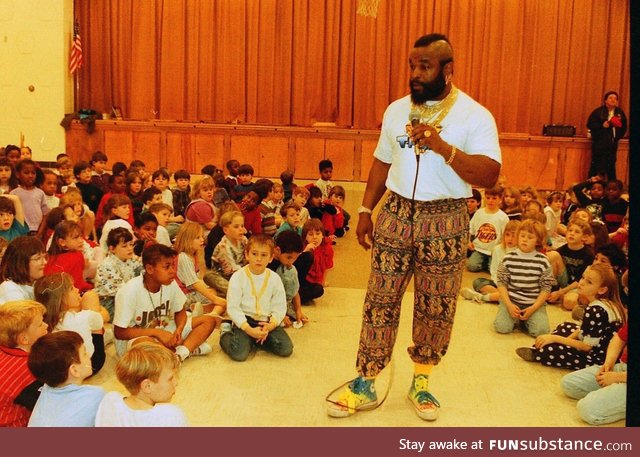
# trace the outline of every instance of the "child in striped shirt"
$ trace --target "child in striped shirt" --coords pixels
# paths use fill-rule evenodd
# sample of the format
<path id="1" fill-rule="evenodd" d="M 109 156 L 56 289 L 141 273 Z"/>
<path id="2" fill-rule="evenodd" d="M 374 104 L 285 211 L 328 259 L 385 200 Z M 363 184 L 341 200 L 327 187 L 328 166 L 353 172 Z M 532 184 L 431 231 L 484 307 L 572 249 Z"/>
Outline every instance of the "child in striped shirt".
<path id="1" fill-rule="evenodd" d="M 542 223 L 532 220 L 526 220 L 521 224 L 516 233 L 518 249 L 507 253 L 498 268 L 497 277 L 497 284 L 500 297 L 499 310 L 494 322 L 494 328 L 499 333 L 511 333 L 519 322 L 527 331 L 533 337 L 550 332 L 549 322 L 545 307 L 547 298 L 555 281 L 551 264 L 545 255 L 540 252 L 546 241 L 546 228 Z"/>

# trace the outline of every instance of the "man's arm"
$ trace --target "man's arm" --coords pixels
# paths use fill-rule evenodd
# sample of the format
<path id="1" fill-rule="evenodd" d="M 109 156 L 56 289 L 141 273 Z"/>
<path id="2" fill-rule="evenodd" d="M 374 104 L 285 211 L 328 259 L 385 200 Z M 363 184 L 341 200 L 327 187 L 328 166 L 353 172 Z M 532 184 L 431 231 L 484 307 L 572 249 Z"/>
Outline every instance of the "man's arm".
<path id="1" fill-rule="evenodd" d="M 374 158 L 369 174 L 362 203 L 363 207 L 373 210 L 386 191 L 385 185 L 390 166 L 391 165 L 383 162 L 376 158 Z M 356 231 L 359 244 L 368 250 L 371 247 L 369 243 L 372 239 L 373 235 L 373 226 L 371 214 L 364 212 L 359 214 L 359 219 Z"/>

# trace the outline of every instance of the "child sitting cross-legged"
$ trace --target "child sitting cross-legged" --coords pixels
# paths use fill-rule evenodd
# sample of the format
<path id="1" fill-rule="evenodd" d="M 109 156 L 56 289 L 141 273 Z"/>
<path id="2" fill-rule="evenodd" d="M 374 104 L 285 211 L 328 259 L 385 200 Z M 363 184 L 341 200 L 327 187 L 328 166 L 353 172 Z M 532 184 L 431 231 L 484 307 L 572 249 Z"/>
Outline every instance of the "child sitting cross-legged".
<path id="1" fill-rule="evenodd" d="M 132 208 L 130 199 L 126 195 L 120 194 L 113 194 L 106 203 L 103 209 L 104 215 L 107 220 L 103 227 L 99 243 L 105 255 L 108 251 L 106 240 L 110 230 L 119 227 L 124 227 L 133 233 L 133 228 L 129 222 L 129 218 Z"/>
<path id="2" fill-rule="evenodd" d="M 44 306 L 34 300 L 20 300 L 6 303 L 0 306 L 0 427 L 26 427 L 37 399 L 42 383 L 36 380 L 27 365 L 28 355 L 33 344 L 41 337 L 47 333 L 47 325 L 43 319 L 46 310 Z"/>
<path id="3" fill-rule="evenodd" d="M 109 251 L 104 261 L 98 266 L 95 284 L 95 290 L 99 297 L 100 303 L 109 313 L 111 319 L 113 319 L 115 304 L 115 296 L 120 287 L 134 277 L 139 275 L 142 269 L 142 265 L 139 257 L 134 255 L 134 241 L 133 236 L 126 228 L 120 227 L 111 230 L 107 238 L 107 244 Z"/>
<path id="4" fill-rule="evenodd" d="M 155 343 L 143 342 L 132 347 L 118 362 L 116 366 L 116 375 L 118 380 L 126 388 L 130 395 L 123 397 L 119 392 L 110 392 L 105 395 L 98 408 L 95 423 L 96 427 L 188 427 L 188 421 L 180 408 L 174 405 L 168 404 L 175 393 L 177 382 L 177 372 L 180 364 L 179 358 L 167 348 Z"/>
<path id="5" fill-rule="evenodd" d="M 215 289 L 226 296 L 228 289 L 229 280 L 234 273 L 242 268 L 246 263 L 244 254 L 247 243 L 247 239 L 245 235 L 247 231 L 244 225 L 244 218 L 241 212 L 236 209 L 223 212 L 219 222 L 224 234 L 222 238 L 213 250 L 211 258 L 211 269 L 203 278 L 206 284 Z"/>
<path id="6" fill-rule="evenodd" d="M 554 283 L 552 268 L 547 258 L 540 251 L 543 247 L 546 240 L 546 228 L 540 221 L 526 220 L 521 224 L 516 233 L 518 249 L 506 254 L 498 269 L 497 276 L 497 284 L 500 297 L 499 309 L 494 322 L 494 327 L 497 333 L 511 333 L 518 323 L 523 324 L 530 336 L 537 336 L 549 332 L 549 322 L 545 307 L 547 298 Z"/>
<path id="7" fill-rule="evenodd" d="M 577 370 L 593 365 L 600 365 L 604 363 L 608 344 L 614 334 L 626 321 L 626 311 L 619 299 L 617 278 L 612 268 L 605 264 L 596 264 L 587 268 L 579 282 L 578 292 L 589 301 L 580 327 L 572 322 L 566 322 L 559 324 L 552 333 L 538 336 L 532 347 L 521 347 L 516 350 L 517 354 L 525 360 L 538 362 L 544 365 Z"/>
<path id="8" fill-rule="evenodd" d="M 34 343 L 29 354 L 28 367 L 37 379 L 44 384 L 28 423 L 28 427 L 93 427 L 98 407 L 106 392 L 99 386 L 82 385 L 83 380 L 92 375 L 91 360 L 81 336 L 77 332 L 65 330 L 44 335 Z"/>
<path id="9" fill-rule="evenodd" d="M 220 344 L 222 348 L 233 360 L 240 361 L 246 360 L 254 347 L 258 346 L 279 356 L 288 357 L 293 353 L 293 343 L 281 325 L 287 310 L 285 290 L 282 281 L 278 275 L 266 267 L 273 259 L 275 248 L 273 239 L 259 233 L 249 239 L 245 253 L 248 265 L 237 271 L 230 279 L 227 297 L 228 313 L 233 321 L 232 328 L 221 331 Z"/>
<path id="10" fill-rule="evenodd" d="M 188 221 L 182 224 L 176 236 L 175 249 L 178 253 L 177 260 L 176 281 L 187 298 L 186 308 L 194 310 L 194 315 L 199 315 L 203 312 L 208 313 L 217 320 L 221 321 L 221 315 L 226 311 L 226 300 L 218 296 L 215 290 L 207 285 L 199 276 L 200 266 L 204 244 L 204 230 L 200 224 Z M 201 305 L 202 309 L 198 310 Z"/>
<path id="11" fill-rule="evenodd" d="M 298 235 L 302 235 L 302 226 L 300 218 L 301 209 L 299 205 L 292 201 L 291 201 L 284 204 L 281 210 L 281 215 L 284 222 L 280 226 L 277 231 L 275 237 L 276 239 L 283 232 L 288 230 L 296 232 Z"/>
<path id="12" fill-rule="evenodd" d="M 287 313 L 283 321 L 286 328 L 292 325 L 299 328 L 309 319 L 303 314 L 299 292 L 299 285 L 298 274 L 294 263 L 303 250 L 303 244 L 301 236 L 294 231 L 288 230 L 280 234 L 276 240 L 276 245 L 274 259 L 269 265 L 270 269 L 276 272 L 281 279 L 285 289 L 287 304 Z"/>
<path id="13" fill-rule="evenodd" d="M 37 280 L 34 285 L 36 300 L 43 304 L 47 309 L 45 320 L 51 332 L 67 330 L 76 332 L 83 338 L 85 347 L 91 359 L 91 365 L 94 373 L 98 372 L 105 363 L 104 320 L 95 294 L 86 294 L 81 298 L 77 289 L 73 283 L 73 279 L 68 273 L 52 273 Z"/>
<path id="14" fill-rule="evenodd" d="M 135 344 L 142 341 L 152 341 L 174 350 L 182 361 L 192 355 L 204 355 L 211 352 L 211 347 L 205 342 L 215 328 L 216 320 L 210 316 L 188 317 L 185 309 L 186 297 L 174 280 L 176 275 L 175 259 L 178 254 L 172 248 L 159 244 L 154 244 L 145 248 L 142 253 L 143 274 L 132 279 L 123 285 L 117 293 L 115 300 L 115 313 L 113 322 L 117 354 L 122 355 Z"/>

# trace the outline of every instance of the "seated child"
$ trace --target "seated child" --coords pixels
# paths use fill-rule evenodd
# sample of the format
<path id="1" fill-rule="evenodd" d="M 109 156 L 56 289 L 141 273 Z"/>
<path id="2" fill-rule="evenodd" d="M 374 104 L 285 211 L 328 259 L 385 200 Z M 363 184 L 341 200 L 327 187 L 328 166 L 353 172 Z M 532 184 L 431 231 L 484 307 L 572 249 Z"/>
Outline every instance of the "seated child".
<path id="1" fill-rule="evenodd" d="M 173 195 L 169 187 L 170 176 L 168 172 L 165 168 L 160 168 L 152 173 L 152 180 L 153 186 L 160 190 L 162 194 L 162 202 L 169 205 L 173 212 Z"/>
<path id="2" fill-rule="evenodd" d="M 300 225 L 303 226 L 307 221 L 310 217 L 308 209 L 306 208 L 306 204 L 309 198 L 310 194 L 309 190 L 303 186 L 298 186 L 294 188 L 292 194 L 292 198 L 293 202 L 297 204 L 300 208 Z"/>
<path id="3" fill-rule="evenodd" d="M 198 275 L 200 269 L 199 265 L 204 245 L 204 239 L 202 226 L 194 222 L 186 222 L 181 225 L 175 240 L 175 249 L 178 254 L 176 265 L 176 281 L 187 298 L 185 307 L 194 311 L 193 315 L 200 315 L 204 311 L 221 322 L 221 315 L 226 311 L 226 300 L 218 296 L 215 290 L 207 285 Z M 195 311 L 201 306 L 200 312 Z"/>
<path id="4" fill-rule="evenodd" d="M 225 177 L 225 187 L 229 195 L 232 196 L 233 191 L 235 187 L 239 184 L 237 177 L 240 164 L 237 160 L 231 159 L 226 163 L 226 167 L 229 174 Z"/>
<path id="5" fill-rule="evenodd" d="M 606 183 L 606 198 L 603 203 L 602 212 L 603 221 L 606 225 L 607 231 L 609 233 L 613 233 L 621 226 L 623 219 L 628 212 L 629 204 L 625 199 L 621 198 L 623 190 L 623 182 L 617 178 Z"/>
<path id="6" fill-rule="evenodd" d="M 233 200 L 238 203 L 241 202 L 247 193 L 254 190 L 254 184 L 252 181 L 254 171 L 253 167 L 249 164 L 243 164 L 238 167 L 238 172 L 237 179 L 238 183 L 232 190 L 230 195 Z"/>
<path id="7" fill-rule="evenodd" d="M 35 282 L 34 289 L 36 300 L 44 305 L 47 309 L 45 320 L 51 332 L 66 330 L 77 332 L 83 338 L 85 347 L 90 358 L 93 373 L 97 373 L 103 366 L 106 358 L 104 347 L 103 327 L 105 320 L 97 296 L 93 294 L 86 294 L 81 298 L 77 288 L 73 285 L 73 279 L 69 274 L 61 272 L 50 274 L 41 278 Z M 108 313 L 104 313 L 105 317 L 109 317 Z"/>
<path id="8" fill-rule="evenodd" d="M 153 214 L 158 222 L 156 241 L 161 244 L 171 247 L 172 245 L 169 233 L 167 226 L 171 218 L 172 208 L 164 202 L 161 203 L 155 203 L 150 205 L 148 209 L 149 213 Z"/>
<path id="9" fill-rule="evenodd" d="M 220 208 L 225 202 L 232 201 L 227 190 L 225 186 L 225 178 L 221 171 L 219 170 L 212 174 L 212 177 L 215 185 L 215 189 L 213 195 L 213 203 L 216 208 Z"/>
<path id="10" fill-rule="evenodd" d="M 479 190 L 475 188 L 472 188 L 472 196 L 466 198 L 467 207 L 469 215 L 469 219 L 471 219 L 475 213 L 481 206 L 482 200 L 482 196 Z M 468 254 L 470 255 L 470 251 Z"/>
<path id="11" fill-rule="evenodd" d="M 489 189 L 485 189 L 485 206 L 476 211 L 469 224 L 469 231 L 471 239 L 469 243 L 468 248 L 472 253 L 467 260 L 467 269 L 472 272 L 488 271 L 491 260 L 491 253 L 494 247 L 500 243 L 500 238 L 509 219 L 507 215 L 500 209 L 500 204 L 502 196 L 502 189 L 498 187 Z"/>
<path id="12" fill-rule="evenodd" d="M 517 248 L 517 242 L 516 233 L 520 224 L 519 220 L 514 219 L 509 221 L 505 227 L 504 232 L 501 238 L 501 243 L 496 246 L 492 251 L 490 268 L 491 280 L 484 277 L 476 278 L 473 282 L 473 289 L 467 288 L 462 288 L 460 292 L 465 299 L 472 300 L 478 303 L 489 302 L 499 302 L 500 297 L 497 287 L 497 270 L 507 252 L 511 252 Z"/>
<path id="13" fill-rule="evenodd" d="M 57 272 L 65 272 L 70 274 L 73 278 L 74 284 L 83 294 L 89 290 L 93 289 L 93 285 L 88 282 L 84 276 L 85 262 L 83 251 L 84 242 L 81 229 L 77 223 L 70 221 L 62 221 L 57 225 L 51 238 L 51 245 L 48 251 L 49 255 L 49 259 L 44 270 L 45 276 Z"/>
<path id="14" fill-rule="evenodd" d="M 276 227 L 279 227 L 282 223 L 282 217 L 280 212 L 284 204 L 284 200 L 283 199 L 284 195 L 284 191 L 283 187 L 280 183 L 274 182 L 273 185 L 273 195 L 271 199 L 274 204 L 274 208 L 275 218 Z"/>
<path id="15" fill-rule="evenodd" d="M 58 177 L 53 171 L 48 169 L 43 169 L 43 181 L 40 185 L 41 190 L 44 192 L 45 196 L 46 203 L 50 210 L 59 206 L 60 199 L 56 194 L 57 189 Z"/>
<path id="16" fill-rule="evenodd" d="M 109 313 L 111 319 L 113 319 L 115 307 L 115 296 L 120 287 L 134 277 L 139 275 L 142 269 L 142 265 L 139 257 L 134 255 L 133 249 L 134 245 L 133 236 L 127 229 L 121 227 L 111 230 L 107 238 L 107 245 L 109 252 L 103 262 L 98 266 L 97 271 L 95 285 L 95 290 L 99 297 L 100 303 Z"/>
<path id="17" fill-rule="evenodd" d="M 142 212 L 147 211 L 150 206 L 155 203 L 162 203 L 162 192 L 158 189 L 153 186 L 143 190 L 140 198 L 143 203 Z"/>
<path id="18" fill-rule="evenodd" d="M 627 379 L 627 370 L 628 354 L 627 350 L 628 334 L 628 322 L 614 335 L 608 346 L 605 360 L 602 366 L 593 365 L 578 371 L 570 373 L 564 376 L 561 381 L 562 391 L 571 398 L 578 399 L 577 406 L 581 419 L 591 425 L 602 425 L 624 419 L 626 415 Z"/>
<path id="19" fill-rule="evenodd" d="M 262 229 L 261 216 L 259 206 L 260 202 L 260 198 L 256 192 L 250 190 L 244 197 L 238 206 L 244 218 L 244 222 L 248 237 L 249 236 L 262 233 Z"/>
<path id="20" fill-rule="evenodd" d="M 37 379 L 44 384 L 28 423 L 28 427 L 93 427 L 98 407 L 106 393 L 100 386 L 82 385 L 83 380 L 92 375 L 92 368 L 90 356 L 87 351 L 82 337 L 74 331 L 65 330 L 44 335 L 35 342 L 29 354 L 28 367 Z"/>
<path id="21" fill-rule="evenodd" d="M 76 221 L 82 228 L 84 239 L 90 239 L 97 241 L 95 226 L 95 214 L 83 202 L 81 192 L 75 187 L 69 187 L 65 194 L 61 196 L 59 206 L 63 207 L 69 205 L 73 206 L 73 209 L 77 217 Z"/>
<path id="22" fill-rule="evenodd" d="M 528 333 L 534 337 L 549 332 L 549 322 L 545 307 L 545 301 L 554 283 L 553 271 L 547 258 L 539 251 L 544 245 L 546 237 L 546 230 L 543 224 L 537 221 L 525 220 L 521 224 L 516 233 L 518 249 L 506 254 L 498 269 L 497 276 L 497 284 L 500 297 L 499 310 L 494 322 L 494 327 L 497 333 L 512 333 L 517 323 L 524 324 Z"/>
<path id="23" fill-rule="evenodd" d="M 0 154 L 0 195 L 7 194 L 12 190 L 18 186 L 18 182 L 13 166 L 9 160 L 5 157 Z"/>
<path id="24" fill-rule="evenodd" d="M 211 271 L 205 274 L 204 279 L 205 283 L 225 296 L 227 295 L 229 280 L 234 273 L 242 268 L 246 263 L 244 253 L 247 245 L 246 230 L 244 224 L 244 218 L 239 210 L 225 211 L 220 218 L 219 224 L 222 228 L 224 235 L 219 243 L 215 246 L 211 259 Z"/>
<path id="25" fill-rule="evenodd" d="M 532 186 L 526 186 L 520 190 L 520 204 L 522 212 L 524 213 L 529 202 L 534 201 L 538 201 L 538 193 L 536 189 Z"/>
<path id="26" fill-rule="evenodd" d="M 59 154 L 56 160 L 56 168 L 58 175 L 57 189 L 57 193 L 63 194 L 66 193 L 69 188 L 70 187 L 75 185 L 75 177 L 73 173 L 73 162 L 70 157 L 66 154 Z"/>
<path id="27" fill-rule="evenodd" d="M 19 196 L 8 194 L 0 195 L 0 237 L 3 238 L 9 242 L 18 237 L 29 233 L 29 227 L 25 220 L 21 202 Z"/>
<path id="28" fill-rule="evenodd" d="M 101 151 L 95 151 L 92 156 L 89 162 L 92 169 L 91 176 L 91 183 L 98 188 L 104 193 L 109 192 L 111 188 L 110 181 L 110 174 L 106 171 L 106 167 L 108 160 L 107 156 Z"/>
<path id="29" fill-rule="evenodd" d="M 142 251 L 143 274 L 132 279 L 123 285 L 117 293 L 115 300 L 115 313 L 113 322 L 117 353 L 121 356 L 136 343 L 143 341 L 153 341 L 171 349 L 184 361 L 191 355 L 204 355 L 210 353 L 212 349 L 206 341 L 215 328 L 216 320 L 210 316 L 188 317 L 185 309 L 186 297 L 174 280 L 176 271 L 175 265 L 176 251 L 169 247 L 159 244 L 153 244 Z"/>
<path id="30" fill-rule="evenodd" d="M 113 194 L 104 206 L 104 215 L 107 220 L 102 228 L 102 232 L 99 243 L 105 255 L 108 251 L 106 242 L 109 232 L 117 227 L 121 227 L 125 228 L 133 233 L 133 229 L 129 221 L 131 210 L 131 201 L 126 195 L 120 194 Z"/>
<path id="31" fill-rule="evenodd" d="M 126 196 L 126 178 L 121 175 L 115 174 L 113 175 L 109 175 L 109 187 L 102 197 L 96 215 L 95 225 L 98 230 L 102 229 L 106 221 L 104 210 L 104 207 L 111 197 L 113 195 L 117 194 Z M 134 221 L 133 216 L 134 212 L 133 209 L 133 205 L 131 202 L 129 216 L 127 220 L 132 226 Z"/>
<path id="32" fill-rule="evenodd" d="M 261 222 L 261 233 L 271 237 L 275 235 L 277 229 L 275 213 L 276 209 L 276 195 L 274 191 L 274 183 L 271 181 L 267 181 L 265 187 L 267 194 L 258 207 L 260 212 Z"/>
<path id="33" fill-rule="evenodd" d="M 47 333 L 47 324 L 42 320 L 46 311 L 44 306 L 32 300 L 21 300 L 7 303 L 0 307 L 0 427 L 26 427 L 30 416 L 39 395 L 39 389 L 43 384 L 36 380 L 27 365 L 29 353 L 33 344 L 41 337 Z"/>
<path id="34" fill-rule="evenodd" d="M 215 188 L 215 184 L 213 180 L 210 176 L 206 175 L 194 184 L 191 194 L 191 201 L 185 211 L 185 216 L 186 220 L 201 224 L 206 234 L 214 227 L 217 221 L 218 212 L 213 203 L 213 197 Z"/>
<path id="35" fill-rule="evenodd" d="M 565 322 L 557 326 L 551 334 L 541 335 L 536 338 L 533 347 L 521 347 L 516 350 L 517 354 L 527 361 L 535 361 L 544 365 L 577 370 L 593 365 L 600 365 L 605 361 L 606 349 L 615 331 L 626 322 L 626 311 L 620 301 L 618 293 L 618 283 L 615 274 L 609 265 L 598 264 L 590 266 L 586 269 L 579 283 L 578 292 L 588 300 L 589 304 L 585 310 L 584 318 L 580 327 L 572 322 Z"/>
<path id="36" fill-rule="evenodd" d="M 231 200 L 230 200 L 220 205 L 219 212 L 218 223 L 213 227 L 207 236 L 204 251 L 205 264 L 208 269 L 212 268 L 211 264 L 213 252 L 215 248 L 222 239 L 224 235 L 224 232 L 220 224 L 220 220 L 226 212 L 235 211 L 239 211 L 237 204 Z"/>
<path id="37" fill-rule="evenodd" d="M 276 232 L 275 239 L 284 231 L 291 230 L 302 236 L 302 225 L 300 222 L 300 208 L 297 204 L 291 201 L 284 204 L 281 210 L 281 216 L 284 222 L 280 226 Z"/>
<path id="38" fill-rule="evenodd" d="M 277 238 L 274 259 L 269 265 L 270 269 L 276 272 L 281 279 L 283 283 L 285 291 L 287 304 L 287 311 L 283 322 L 285 327 L 294 326 L 300 328 L 304 323 L 308 322 L 308 318 L 303 314 L 300 300 L 298 275 L 294 263 L 303 250 L 302 236 L 291 230 L 284 232 Z"/>
<path id="39" fill-rule="evenodd" d="M 324 280 L 326 269 L 333 267 L 333 248 L 330 240 L 323 235 L 323 230 L 322 223 L 316 219 L 309 219 L 303 226 L 302 236 L 305 247 L 303 252 L 298 258 L 295 263 L 298 274 L 300 287 L 299 291 L 302 303 L 304 304 L 324 294 Z"/>
<path id="40" fill-rule="evenodd" d="M 185 211 L 191 200 L 190 197 L 190 173 L 182 168 L 174 173 L 174 179 L 177 185 L 171 190 L 173 198 L 173 211 L 176 216 L 185 216 Z"/>
<path id="41" fill-rule="evenodd" d="M 561 222 L 562 206 L 564 198 L 561 192 L 551 192 L 547 197 L 547 205 L 543 210 L 546 217 L 546 224 L 548 243 L 551 249 L 556 249 L 566 242 L 565 238 L 559 231 L 559 227 Z"/>
<path id="42" fill-rule="evenodd" d="M 310 195 L 306 205 L 310 218 L 314 218 L 322 221 L 326 214 L 330 216 L 336 215 L 337 211 L 335 207 L 322 199 L 322 194 L 321 189 L 313 185 L 309 187 L 309 193 Z"/>
<path id="43" fill-rule="evenodd" d="M 318 167 L 320 174 L 319 179 L 315 182 L 315 186 L 321 190 L 321 194 L 322 200 L 328 200 L 330 191 L 332 187 L 332 183 L 331 181 L 333 169 L 332 161 L 328 159 L 320 160 Z"/>
<path id="44" fill-rule="evenodd" d="M 40 240 L 34 237 L 25 235 L 14 239 L 6 248 L 0 264 L 0 305 L 10 301 L 19 300 L 34 300 L 33 284 L 36 280 L 42 277 L 44 273 L 44 268 L 47 262 L 47 257 L 45 249 Z"/>
<path id="45" fill-rule="evenodd" d="M 341 186 L 333 186 L 330 191 L 327 203 L 333 206 L 336 210 L 336 215 L 330 215 L 327 213 L 323 214 L 323 225 L 327 233 L 336 237 L 340 237 L 344 236 L 346 230 L 348 230 L 348 215 L 343 208 L 345 196 L 345 189 Z"/>
<path id="46" fill-rule="evenodd" d="M 509 218 L 511 220 L 520 220 L 521 218 L 523 209 L 520 204 L 520 191 L 515 187 L 508 187 L 504 189 L 502 200 L 501 208 Z"/>
<path id="47" fill-rule="evenodd" d="M 126 175 L 126 190 L 125 194 L 129 197 L 132 203 L 132 216 L 135 223 L 135 217 L 141 213 L 145 202 L 142 201 L 142 181 L 141 176 L 134 172 L 128 172 Z"/>
<path id="48" fill-rule="evenodd" d="M 180 408 L 168 403 L 174 395 L 177 384 L 177 373 L 180 363 L 178 358 L 168 349 L 159 344 L 148 342 L 144 342 L 135 345 L 119 360 L 116 366 L 116 375 L 119 382 L 126 388 L 130 395 L 123 398 L 119 392 L 110 392 L 105 395 L 98 408 L 95 423 L 96 427 L 184 427 L 189 426 L 187 420 Z"/>
<path id="49" fill-rule="evenodd" d="M 157 243 L 156 239 L 158 223 L 156 217 L 152 214 L 147 212 L 143 212 L 136 218 L 134 228 L 135 241 L 134 242 L 134 254 L 140 258 L 143 250 L 149 246 Z"/>
<path id="50" fill-rule="evenodd" d="M 287 310 L 285 290 L 281 278 L 266 267 L 274 257 L 275 246 L 272 238 L 261 234 L 253 236 L 249 239 L 245 253 L 248 265 L 234 273 L 230 279 L 227 297 L 228 313 L 233 322 L 232 328 L 220 335 L 220 346 L 234 361 L 243 361 L 247 359 L 252 349 L 257 346 L 282 357 L 291 356 L 293 349 L 293 343 L 281 325 Z"/>
<path id="51" fill-rule="evenodd" d="M 293 191 L 297 186 L 293 181 L 294 179 L 294 173 L 290 170 L 286 170 L 281 173 L 280 178 L 282 184 L 283 190 L 283 203 L 287 203 L 292 199 Z"/>
<path id="52" fill-rule="evenodd" d="M 31 160 L 22 160 L 17 164 L 15 168 L 19 186 L 11 191 L 10 194 L 18 196 L 21 201 L 25 221 L 29 227 L 30 232 L 36 232 L 43 218 L 49 211 L 44 192 L 36 186 L 36 173 L 37 165 Z"/>
<path id="53" fill-rule="evenodd" d="M 578 294 L 576 290 L 578 286 L 578 282 L 588 265 L 592 264 L 594 257 L 591 250 L 584 244 L 585 236 L 589 235 L 591 231 L 589 226 L 579 220 L 575 219 L 569 222 L 567 229 L 566 238 L 566 244 L 562 245 L 555 251 L 551 251 L 547 252 L 547 256 L 553 268 L 553 272 L 558 284 L 559 289 L 551 293 L 547 299 L 551 303 L 561 303 L 564 308 L 571 311 L 578 303 Z"/>
<path id="54" fill-rule="evenodd" d="M 92 212 L 96 213 L 101 199 L 103 195 L 103 191 L 92 183 L 92 172 L 90 164 L 84 161 L 79 161 L 74 166 L 73 170 L 77 181 L 75 185 L 82 192 L 82 199 Z"/>

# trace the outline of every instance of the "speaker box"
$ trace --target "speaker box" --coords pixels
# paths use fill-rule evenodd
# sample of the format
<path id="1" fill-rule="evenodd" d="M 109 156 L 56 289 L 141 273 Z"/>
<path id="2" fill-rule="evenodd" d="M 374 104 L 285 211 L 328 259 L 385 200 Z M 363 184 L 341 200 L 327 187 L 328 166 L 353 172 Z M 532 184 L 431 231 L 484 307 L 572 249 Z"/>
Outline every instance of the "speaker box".
<path id="1" fill-rule="evenodd" d="M 544 124 L 543 129 L 542 135 L 546 136 L 572 137 L 575 136 L 576 128 L 577 127 L 569 125 L 553 124 Z"/>

